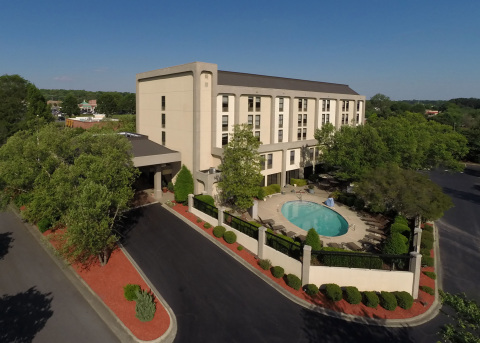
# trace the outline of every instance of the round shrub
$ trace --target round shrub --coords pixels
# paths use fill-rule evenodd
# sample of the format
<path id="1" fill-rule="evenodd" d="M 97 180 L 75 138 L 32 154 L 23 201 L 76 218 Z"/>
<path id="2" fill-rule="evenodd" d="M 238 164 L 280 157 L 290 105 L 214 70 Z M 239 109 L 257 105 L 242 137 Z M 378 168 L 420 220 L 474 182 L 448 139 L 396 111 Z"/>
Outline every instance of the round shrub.
<path id="1" fill-rule="evenodd" d="M 411 308 L 413 304 L 414 300 L 412 296 L 408 292 L 402 291 L 400 292 L 394 292 L 394 294 L 396 298 L 398 306 L 402 308 L 407 310 Z"/>
<path id="2" fill-rule="evenodd" d="M 364 200 L 360 198 L 356 198 L 354 202 L 354 205 L 355 209 L 359 211 L 364 209 L 365 205 L 365 204 Z"/>
<path id="3" fill-rule="evenodd" d="M 378 295 L 373 291 L 367 291 L 363 292 L 363 302 L 367 307 L 376 308 L 377 308 L 378 305 L 380 301 Z"/>
<path id="4" fill-rule="evenodd" d="M 128 284 L 123 287 L 124 291 L 124 295 L 125 299 L 129 301 L 133 301 L 137 299 L 137 294 L 136 296 L 137 291 L 141 291 L 141 289 L 140 285 L 136 284 Z"/>
<path id="5" fill-rule="evenodd" d="M 219 238 L 223 236 L 226 231 L 226 228 L 222 226 L 215 226 L 213 230 L 213 233 L 215 237 Z"/>
<path id="6" fill-rule="evenodd" d="M 434 244 L 432 240 L 424 239 L 422 237 L 420 245 L 421 248 L 430 250 L 434 248 L 433 247 Z"/>
<path id="7" fill-rule="evenodd" d="M 46 231 L 52 226 L 51 220 L 48 218 L 43 217 L 37 224 L 38 228 L 39 228 L 40 232 L 44 233 Z"/>
<path id="8" fill-rule="evenodd" d="M 426 286 L 420 286 L 419 288 L 423 291 L 427 293 L 427 294 L 434 295 L 435 293 L 434 289 L 430 288 L 432 287 Z"/>
<path id="9" fill-rule="evenodd" d="M 434 258 L 427 256 L 422 256 L 422 260 L 421 262 L 422 266 L 431 267 L 435 266 L 434 265 Z"/>
<path id="10" fill-rule="evenodd" d="M 174 184 L 170 181 L 169 183 L 168 181 L 167 188 L 170 192 L 172 192 L 174 191 Z"/>
<path id="11" fill-rule="evenodd" d="M 301 281 L 296 275 L 292 274 L 288 274 L 286 277 L 286 282 L 288 286 L 296 290 L 299 290 L 301 286 Z"/>
<path id="12" fill-rule="evenodd" d="M 215 202 L 213 197 L 209 195 L 205 195 L 201 194 L 203 195 L 196 195 L 195 198 L 199 200 L 212 206 L 215 206 Z"/>
<path id="13" fill-rule="evenodd" d="M 237 238 L 236 234 L 232 231 L 227 231 L 223 234 L 223 238 L 227 243 L 232 244 L 236 242 Z"/>
<path id="14" fill-rule="evenodd" d="M 243 246 L 239 245 L 238 244 L 237 249 L 238 251 L 242 251 L 244 249 Z"/>
<path id="15" fill-rule="evenodd" d="M 434 240 L 434 236 L 432 232 L 426 231 L 422 231 L 421 237 L 422 241 L 425 240 L 435 241 Z"/>
<path id="16" fill-rule="evenodd" d="M 395 309 L 397 306 L 397 301 L 395 296 L 390 292 L 382 291 L 380 295 L 380 305 L 385 309 L 391 311 L 395 310 Z"/>
<path id="17" fill-rule="evenodd" d="M 308 284 L 304 286 L 304 291 L 310 296 L 314 296 L 318 294 L 319 292 L 319 288 L 314 284 Z"/>
<path id="18" fill-rule="evenodd" d="M 344 295 L 345 293 L 344 298 L 348 303 L 353 304 L 358 304 L 361 302 L 362 298 L 361 294 L 356 287 L 350 286 L 346 287 L 345 286 Z"/>
<path id="19" fill-rule="evenodd" d="M 426 232 L 434 233 L 433 232 L 433 226 L 427 223 L 426 222 L 423 226 L 423 231 L 424 229 L 423 233 Z"/>
<path id="20" fill-rule="evenodd" d="M 420 255 L 421 253 L 422 257 L 431 257 L 431 249 L 421 248 L 420 251 Z"/>
<path id="21" fill-rule="evenodd" d="M 271 267 L 271 261 L 268 259 L 262 259 L 258 261 L 259 266 L 264 270 L 269 270 Z"/>
<path id="22" fill-rule="evenodd" d="M 257 198 L 257 199 L 262 200 L 264 199 L 267 194 L 266 195 L 266 191 L 265 187 L 261 187 L 258 189 Z"/>
<path id="23" fill-rule="evenodd" d="M 329 299 L 336 302 L 342 300 L 343 296 L 341 288 L 337 284 L 329 283 L 331 284 L 326 284 L 325 289 L 325 294 L 327 297 Z"/>
<path id="24" fill-rule="evenodd" d="M 283 268 L 280 266 L 276 266 L 271 269 L 272 275 L 276 278 L 280 278 L 284 276 L 284 268 Z"/>
<path id="25" fill-rule="evenodd" d="M 408 226 L 408 221 L 405 217 L 398 215 L 400 216 L 396 216 L 394 220 L 394 223 L 402 224 L 406 226 Z"/>
<path id="26" fill-rule="evenodd" d="M 313 251 L 320 250 L 321 250 L 322 246 L 322 243 L 317 232 L 314 228 L 310 228 L 312 229 L 309 229 L 307 235 L 306 234 L 305 244 L 311 246 L 311 247 Z"/>
<path id="27" fill-rule="evenodd" d="M 408 226 L 401 223 L 395 223 L 390 226 L 390 232 L 392 233 L 397 232 L 409 238 L 411 230 L 410 229 Z"/>
<path id="28" fill-rule="evenodd" d="M 404 236 L 401 234 L 397 232 L 393 232 L 387 239 L 383 248 L 383 253 L 385 254 L 389 254 L 396 255 L 408 253 L 408 239 Z"/>
<path id="29" fill-rule="evenodd" d="M 198 217 L 196 219 L 197 223 L 201 223 L 202 221 L 202 219 Z"/>
<path id="30" fill-rule="evenodd" d="M 210 223 L 206 222 L 205 222 L 203 226 L 204 226 L 205 229 L 208 229 L 212 227 L 212 225 Z"/>
<path id="31" fill-rule="evenodd" d="M 434 280 L 436 280 L 436 274 L 435 272 L 425 271 L 422 273 L 424 274 L 428 277 Z"/>

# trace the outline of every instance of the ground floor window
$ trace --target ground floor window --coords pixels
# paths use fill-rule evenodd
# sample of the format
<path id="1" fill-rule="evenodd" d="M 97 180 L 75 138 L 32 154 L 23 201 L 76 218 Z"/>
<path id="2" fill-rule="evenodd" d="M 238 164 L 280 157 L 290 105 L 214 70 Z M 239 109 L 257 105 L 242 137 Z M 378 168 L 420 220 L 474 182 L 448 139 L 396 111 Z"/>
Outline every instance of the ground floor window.
<path id="1" fill-rule="evenodd" d="M 267 183 L 266 185 L 268 186 L 272 184 L 280 184 L 281 177 L 281 173 L 277 173 L 275 174 L 267 175 Z"/>
<path id="2" fill-rule="evenodd" d="M 294 178 L 298 179 L 300 175 L 300 170 L 298 169 L 294 169 L 296 170 L 291 170 L 286 172 L 286 183 L 289 184 L 291 179 Z"/>

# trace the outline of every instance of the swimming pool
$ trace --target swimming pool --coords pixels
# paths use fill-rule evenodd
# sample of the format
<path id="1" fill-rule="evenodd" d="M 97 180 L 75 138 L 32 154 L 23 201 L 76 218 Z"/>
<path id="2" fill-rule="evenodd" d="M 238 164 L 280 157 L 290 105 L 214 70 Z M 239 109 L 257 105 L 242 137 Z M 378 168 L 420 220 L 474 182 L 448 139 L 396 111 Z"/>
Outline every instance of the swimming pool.
<path id="1" fill-rule="evenodd" d="M 290 222 L 306 231 L 313 228 L 321 235 L 331 237 L 340 236 L 348 232 L 348 223 L 340 214 L 326 207 L 316 203 L 307 201 L 288 201 L 282 207 L 281 212 Z"/>

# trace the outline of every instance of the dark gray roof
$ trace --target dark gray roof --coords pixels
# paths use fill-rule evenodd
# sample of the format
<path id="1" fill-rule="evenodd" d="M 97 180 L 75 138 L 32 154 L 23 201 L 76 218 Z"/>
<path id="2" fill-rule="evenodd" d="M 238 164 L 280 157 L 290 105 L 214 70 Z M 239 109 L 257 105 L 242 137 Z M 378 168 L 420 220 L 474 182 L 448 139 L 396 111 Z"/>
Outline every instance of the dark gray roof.
<path id="1" fill-rule="evenodd" d="M 225 85 L 251 87 L 281 89 L 318 92 L 333 93 L 341 94 L 358 95 L 358 93 L 351 89 L 348 85 L 295 79 L 260 75 L 223 71 L 218 71 L 218 78 L 217 83 L 220 85 Z"/>
<path id="2" fill-rule="evenodd" d="M 155 155 L 160 155 L 165 154 L 176 153 L 176 151 L 169 149 L 162 145 L 156 143 L 148 139 L 148 136 L 138 134 L 126 133 L 121 133 L 126 135 L 126 136 L 132 144 L 132 152 L 135 158 L 136 157 Z"/>

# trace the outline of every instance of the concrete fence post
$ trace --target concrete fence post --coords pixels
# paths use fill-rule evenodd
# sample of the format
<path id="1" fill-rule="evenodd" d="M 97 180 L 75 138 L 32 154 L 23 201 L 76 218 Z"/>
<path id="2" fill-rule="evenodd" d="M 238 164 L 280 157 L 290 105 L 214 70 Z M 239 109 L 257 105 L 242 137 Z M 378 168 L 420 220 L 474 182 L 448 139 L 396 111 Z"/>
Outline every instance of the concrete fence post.
<path id="1" fill-rule="evenodd" d="M 265 227 L 261 226 L 260 228 L 259 226 L 258 237 L 258 255 L 259 259 L 264 259 L 264 248 L 266 240 L 266 234 L 265 234 L 267 229 Z"/>
<path id="2" fill-rule="evenodd" d="M 416 299 L 418 298 L 419 288 L 421 269 L 421 259 L 422 255 L 417 252 L 413 251 L 414 252 L 410 252 L 410 271 L 413 272 L 413 276 L 412 293 L 413 298 Z"/>
<path id="3" fill-rule="evenodd" d="M 189 194 L 188 197 L 188 212 L 192 213 L 193 205 L 194 205 L 193 202 L 194 195 L 193 194 Z"/>
<path id="4" fill-rule="evenodd" d="M 414 230 L 414 244 L 415 250 L 418 254 L 420 252 L 420 248 L 421 240 L 422 230 L 420 227 L 416 227 Z"/>
<path id="5" fill-rule="evenodd" d="M 301 278 L 302 280 L 302 285 L 305 285 L 309 283 L 310 266 L 311 262 L 311 250 L 312 250 L 311 246 L 307 245 L 305 245 L 303 249 L 303 253 L 302 272 Z"/>
<path id="6" fill-rule="evenodd" d="M 220 226 L 223 226 L 224 218 L 224 209 L 225 208 L 221 207 L 219 208 L 218 209 L 218 224 L 216 225 Z"/>

